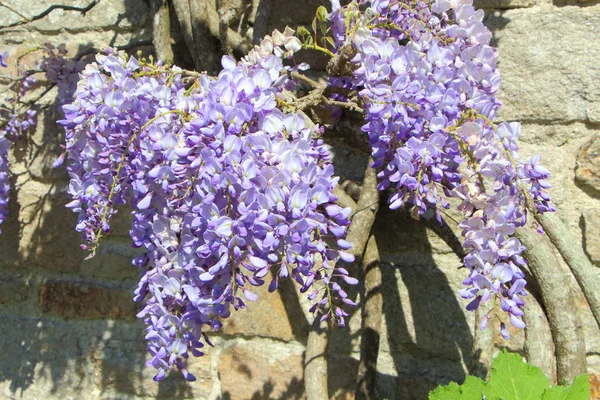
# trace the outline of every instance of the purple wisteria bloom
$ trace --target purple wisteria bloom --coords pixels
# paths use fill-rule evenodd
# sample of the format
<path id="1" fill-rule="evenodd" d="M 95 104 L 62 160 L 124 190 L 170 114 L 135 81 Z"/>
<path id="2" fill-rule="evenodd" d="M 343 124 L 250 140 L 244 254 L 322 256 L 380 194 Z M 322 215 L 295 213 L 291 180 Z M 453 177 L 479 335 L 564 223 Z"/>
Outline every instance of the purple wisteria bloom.
<path id="1" fill-rule="evenodd" d="M 196 379 L 185 368 L 184 360 L 191 355 L 201 356 L 207 331 L 220 329 L 222 320 L 258 297 L 253 288 L 269 282 L 269 291 L 276 291 L 280 279 L 293 278 L 314 303 L 313 309 L 343 325 L 348 315 L 339 305 L 354 305 L 338 281 L 356 283 L 336 261 L 352 262 L 345 239 L 350 210 L 338 207 L 332 191 L 336 184 L 329 149 L 323 144 L 321 127 L 309 125 L 301 114 L 285 114 L 276 108 L 276 95 L 293 84 L 282 61 L 299 49 L 300 43 L 288 29 L 267 37 L 239 63 L 229 56 L 222 59 L 222 70 L 215 80 L 202 75 L 191 90 L 184 83 L 181 69 L 145 65 L 110 50 L 84 69 L 73 103 L 64 106 L 65 117 L 60 123 L 66 127 L 72 202 L 68 206 L 80 215 L 76 229 L 83 233 L 87 247 L 94 254 L 101 236 L 108 231 L 117 205 L 128 203 L 135 209 L 130 233 L 134 245 L 146 251 L 133 262 L 144 270 L 134 297 L 144 305 L 138 316 L 147 324 L 148 365 L 157 369 L 156 381 L 162 379 L 173 365 L 189 380 Z M 340 240 L 340 249 L 331 246 L 326 239 L 332 236 Z M 324 282 L 315 290 L 314 282 Z"/>

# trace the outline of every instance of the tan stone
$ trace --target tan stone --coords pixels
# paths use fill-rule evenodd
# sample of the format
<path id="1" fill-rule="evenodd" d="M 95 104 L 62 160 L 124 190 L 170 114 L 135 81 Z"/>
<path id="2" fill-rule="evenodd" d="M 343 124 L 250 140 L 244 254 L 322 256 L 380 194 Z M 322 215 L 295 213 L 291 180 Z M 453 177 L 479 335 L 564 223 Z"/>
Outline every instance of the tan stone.
<path id="1" fill-rule="evenodd" d="M 223 334 L 232 335 L 257 336 L 275 338 L 287 341 L 294 339 L 294 333 L 292 329 L 291 321 L 287 313 L 282 297 L 278 291 L 271 293 L 268 292 L 268 285 L 271 280 L 272 275 L 270 273 L 265 278 L 265 285 L 258 287 L 249 286 L 248 289 L 259 296 L 256 302 L 251 302 L 242 297 L 247 308 L 232 312 L 232 316 L 224 321 L 224 325 L 221 331 Z"/>
<path id="2" fill-rule="evenodd" d="M 301 353 L 279 352 L 281 346 L 261 346 L 252 341 L 234 345 L 224 350 L 219 361 L 218 372 L 221 385 L 222 397 L 231 400 L 246 400 L 254 398 L 267 399 L 303 399 L 303 357 Z"/>
<path id="3" fill-rule="evenodd" d="M 63 281 L 49 281 L 39 287 L 38 299 L 42 312 L 56 315 L 67 318 L 75 318 L 96 319 L 100 318 L 134 319 L 138 308 L 132 299 L 133 290 L 123 290 Z"/>
<path id="4" fill-rule="evenodd" d="M 600 135 L 595 135 L 582 146 L 577 157 L 577 161 L 575 173 L 575 180 L 578 185 L 587 192 L 595 197 L 600 197 Z"/>
<path id="5" fill-rule="evenodd" d="M 600 57 L 600 4 L 595 4 L 588 7 L 566 7 L 562 8 L 538 7 L 511 10 L 501 13 L 491 13 L 486 16 L 486 24 L 493 32 L 499 51 L 499 66 L 502 76 L 502 81 L 499 96 L 504 105 L 499 116 L 505 120 L 552 121 L 596 120 L 598 114 L 592 106 L 600 101 L 600 65 L 597 61 Z"/>
<path id="6" fill-rule="evenodd" d="M 1 226 L 4 232 L 0 241 L 0 253 L 2 257 L 0 265 L 7 265 L 12 268 L 37 266 L 47 271 L 60 272 L 77 272 L 81 262 L 87 254 L 78 247 L 81 242 L 81 234 L 75 231 L 77 216 L 64 206 L 69 201 L 65 191 L 65 185 L 58 184 L 47 184 L 35 181 L 24 175 L 20 175 L 16 183 L 20 189 L 16 192 L 11 192 L 8 220 Z"/>

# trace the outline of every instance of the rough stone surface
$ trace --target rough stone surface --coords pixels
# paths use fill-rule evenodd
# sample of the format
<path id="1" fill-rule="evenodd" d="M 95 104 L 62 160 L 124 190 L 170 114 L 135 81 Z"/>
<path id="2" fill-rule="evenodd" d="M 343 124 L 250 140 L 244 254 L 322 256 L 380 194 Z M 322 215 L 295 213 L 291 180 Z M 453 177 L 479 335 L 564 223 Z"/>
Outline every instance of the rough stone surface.
<path id="1" fill-rule="evenodd" d="M 284 304 L 279 293 L 269 293 L 267 284 L 261 287 L 250 288 L 251 291 L 259 296 L 256 302 L 245 301 L 246 307 L 244 310 L 233 311 L 233 317 L 225 320 L 222 332 L 227 335 L 236 335 L 253 336 L 277 338 L 287 341 L 292 340 L 294 336 L 291 324 L 293 320 L 289 318 Z M 265 282 L 270 282 L 272 274 L 265 276 Z M 260 312 L 268 309 L 268 312 Z"/>
<path id="2" fill-rule="evenodd" d="M 132 299 L 132 290 L 126 290 L 87 285 L 64 281 L 49 281 L 40 286 L 38 296 L 41 309 L 43 313 L 48 313 L 67 318 L 89 319 L 104 318 L 135 319 L 136 307 Z"/>
<path id="3" fill-rule="evenodd" d="M 575 172 L 575 178 L 578 185 L 587 192 L 595 197 L 600 197 L 600 134 L 593 137 L 582 146 L 577 157 L 576 169 Z"/>
<path id="4" fill-rule="evenodd" d="M 149 16 L 149 9 L 142 0 L 103 0 L 84 15 L 80 12 L 55 8 L 46 18 L 39 19 L 20 26 L 46 33 L 54 33 L 62 31 L 74 32 L 104 29 L 130 30 L 145 25 Z M 53 0 L 28 1 L 24 2 L 19 0 L 4 0 L 5 4 L 16 10 L 25 17 L 32 18 L 40 14 L 53 5 L 60 4 Z M 8 25 L 22 21 L 22 17 L 15 13 L 3 8 L 0 18 L 0 25 Z M 85 7 L 90 4 L 92 0 L 74 0 L 64 4 L 77 7 Z"/>
<path id="5" fill-rule="evenodd" d="M 584 239 L 584 247 L 588 256 L 596 265 L 600 267 L 600 241 L 597 239 L 600 238 L 600 209 L 588 209 L 583 212 L 582 216 Z"/>
<path id="6" fill-rule="evenodd" d="M 571 7 L 557 8 L 543 7 L 513 10 L 488 15 L 486 23 L 493 32 L 501 55 L 499 64 L 502 74 L 500 97 L 504 104 L 500 117 L 505 120 L 549 121 L 563 120 L 570 121 L 574 120 L 600 122 L 600 114 L 597 105 L 600 100 L 600 65 L 597 61 L 600 57 L 600 4 L 584 8 Z"/>
<path id="7" fill-rule="evenodd" d="M 188 368 L 199 380 L 187 384 L 175 370 L 162 383 L 153 382 L 154 369 L 145 366 L 144 323 L 133 320 L 138 307 L 130 300 L 139 271 L 129 263 L 138 252 L 128 244 L 129 210 L 123 207 L 94 260 L 84 262 L 80 234 L 73 230 L 77 216 L 65 207 L 66 172 L 48 167 L 60 152 L 64 133 L 52 123 L 60 116 L 51 93 L 46 97 L 36 133 L 18 141 L 11 155 L 12 185 L 9 219 L 3 224 L 0 249 L 0 397 L 24 399 L 271 399 L 304 399 L 302 366 L 307 332 L 306 321 L 291 286 L 283 283 L 280 292 L 267 294 L 264 288 L 254 289 L 261 297 L 227 321 L 221 334 L 210 334 L 215 348 L 205 347 L 205 357 L 188 360 Z M 522 147 L 523 160 L 539 152 L 552 175 L 551 195 L 561 217 L 595 263 L 598 259 L 600 199 L 579 182 L 583 163 L 577 160 L 581 147 L 600 135 L 600 4 L 595 0 L 588 1 L 586 7 L 571 6 L 579 0 L 549 0 L 478 0 L 475 5 L 488 9 L 486 24 L 493 29 L 494 41 L 500 48 L 500 67 L 504 77 L 500 95 L 505 104 L 500 117 L 506 120 L 523 120 Z M 400 212 L 383 211 L 375 226 L 384 267 L 383 302 L 384 312 L 378 361 L 377 398 L 425 400 L 429 390 L 439 384 L 463 380 L 472 364 L 474 317 L 464 309 L 466 303 L 457 293 L 466 274 L 457 257 L 439 237 Z M 73 11 L 54 10 L 47 19 L 0 31 L 0 48 L 14 59 L 41 42 L 65 43 L 72 54 L 113 44 L 147 51 L 151 32 L 149 10 L 146 0 L 103 0 L 85 16 Z M 329 350 L 329 391 L 333 399 L 353 399 L 360 344 L 360 307 L 351 310 L 347 328 L 333 330 Z M 318 5 L 330 6 L 328 0 L 271 1 L 270 28 L 310 23 Z M 583 296 L 577 295 L 577 311 L 585 333 L 589 372 L 600 375 L 600 334 Z M 365 157 L 336 144 L 336 169 L 343 179 L 358 180 L 363 176 Z M 29 17 L 40 12 L 56 1 L 2 0 Z M 495 347 L 523 351 L 523 334 L 514 330 L 510 342 L 495 336 Z M 18 20 L 14 14 L 0 7 L 0 26 Z M 243 14 L 244 0 L 224 0 L 224 8 L 233 7 Z M 39 52 L 23 58 L 24 66 L 35 66 Z M 88 0 L 74 0 L 63 4 L 86 6 Z M 1 74 L 15 73 L 11 63 Z M 321 57 L 316 64 L 325 65 L 327 57 Z M 348 295 L 360 301 L 351 289 Z M 576 287 L 572 278 L 566 284 Z"/>
<path id="8" fill-rule="evenodd" d="M 139 278 L 140 272 L 139 268 L 132 265 L 131 260 L 143 252 L 139 249 L 132 248 L 130 240 L 117 238 L 107 237 L 101 243 L 96 256 L 89 260 L 84 260 L 81 264 L 81 272 L 85 277 L 109 279 L 120 281 L 126 280 L 135 281 Z"/>
<path id="9" fill-rule="evenodd" d="M 301 348 L 290 349 L 291 346 L 268 342 L 266 348 L 262 348 L 253 343 L 243 342 L 238 342 L 223 350 L 218 367 L 218 372 L 224 398 L 231 400 L 244 400 L 254 398 L 303 399 L 303 358 Z"/>
<path id="10" fill-rule="evenodd" d="M 31 295 L 31 288 L 28 282 L 22 278 L 2 274 L 0 277 L 0 307 L 4 308 L 17 306 L 25 302 Z"/>

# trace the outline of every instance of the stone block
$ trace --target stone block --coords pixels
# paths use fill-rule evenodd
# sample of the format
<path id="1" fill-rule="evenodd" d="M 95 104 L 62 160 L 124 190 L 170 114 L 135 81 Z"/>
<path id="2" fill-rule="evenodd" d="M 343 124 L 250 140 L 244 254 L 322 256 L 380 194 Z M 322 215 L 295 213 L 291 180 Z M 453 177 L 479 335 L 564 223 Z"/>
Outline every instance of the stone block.
<path id="1" fill-rule="evenodd" d="M 574 7 L 517 9 L 488 15 L 485 23 L 492 31 L 500 53 L 499 65 L 502 75 L 502 82 L 499 95 L 504 105 L 499 116 L 504 120 L 553 121 L 595 120 L 598 116 L 597 105 L 600 100 L 600 65 L 597 61 L 600 57 L 600 40 L 591 40 L 600 37 L 600 3 L 583 8 Z"/>
<path id="2" fill-rule="evenodd" d="M 203 357 L 190 357 L 186 363 L 187 369 L 198 379 L 193 382 L 187 382 L 175 368 L 168 372 L 166 378 L 158 383 L 152 379 L 156 373 L 156 369 L 144 365 L 145 359 L 149 357 L 146 353 L 146 347 L 143 337 L 144 332 L 141 326 L 137 329 L 139 340 L 126 340 L 120 337 L 114 337 L 91 349 L 90 358 L 94 368 L 93 381 L 97 388 L 105 392 L 110 391 L 119 393 L 123 396 L 148 397 L 159 399 L 204 399 L 208 397 L 211 391 L 213 384 L 212 370 L 211 366 L 212 358 L 212 351 L 207 351 Z"/>
<path id="3" fill-rule="evenodd" d="M 589 194 L 597 198 L 600 198 L 600 135 L 595 135 L 582 146 L 577 157 L 575 175 L 575 180 L 578 185 Z"/>
<path id="4" fill-rule="evenodd" d="M 228 343 L 228 347 L 222 351 L 218 366 L 218 373 L 221 384 L 222 398 L 230 400 L 245 400 L 254 398 L 267 399 L 275 398 L 288 399 L 302 399 L 304 391 L 303 374 L 303 360 L 302 349 L 289 349 L 290 346 L 270 341 L 253 340 L 245 342 Z"/>
<path id="5" fill-rule="evenodd" d="M 133 301 L 133 287 L 129 290 L 117 289 L 74 282 L 51 280 L 39 286 L 38 297 L 39 304 L 43 314 L 51 314 L 70 319 L 103 319 L 105 318 L 134 320 L 137 312 L 137 306 Z"/>
<path id="6" fill-rule="evenodd" d="M 31 288 L 29 283 L 24 278 L 2 274 L 0 276 L 0 307 L 4 308 L 9 307 L 22 306 L 31 296 Z"/>
<path id="7" fill-rule="evenodd" d="M 65 193 L 65 186 L 60 184 L 47 184 L 35 181 L 24 175 L 19 175 L 16 181 L 19 191 L 11 191 L 9 202 L 9 215 L 2 228 L 5 233 L 0 241 L 0 252 L 3 256 L 0 264 L 9 268 L 38 267 L 47 271 L 58 272 L 77 272 L 81 262 L 87 254 L 78 247 L 82 236 L 74 230 L 77 216 L 64 206 L 69 200 Z"/>
<path id="8" fill-rule="evenodd" d="M 268 292 L 268 284 L 271 280 L 272 275 L 270 273 L 265 278 L 266 284 L 260 287 L 249 287 L 250 291 L 258 295 L 258 299 L 255 302 L 244 300 L 247 308 L 236 311 L 232 311 L 231 317 L 223 321 L 224 325 L 220 332 L 227 335 L 237 335 L 267 337 L 279 339 L 286 341 L 292 340 L 294 336 L 290 319 L 287 313 L 282 297 L 278 291 L 271 293 Z"/>

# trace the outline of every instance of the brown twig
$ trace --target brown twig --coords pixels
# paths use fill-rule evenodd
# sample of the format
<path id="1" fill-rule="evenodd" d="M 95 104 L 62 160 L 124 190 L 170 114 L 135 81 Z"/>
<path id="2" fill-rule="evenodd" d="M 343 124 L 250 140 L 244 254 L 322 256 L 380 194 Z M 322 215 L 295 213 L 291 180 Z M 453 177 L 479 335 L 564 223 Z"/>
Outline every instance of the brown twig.
<path id="1" fill-rule="evenodd" d="M 580 322 L 577 316 L 576 310 L 577 306 L 567 282 L 568 276 L 562 270 L 553 253 L 552 245 L 548 237 L 540 235 L 530 226 L 526 226 L 517 230 L 515 234 L 526 248 L 524 254 L 529 263 L 530 270 L 540 289 L 540 293 L 544 303 L 553 338 L 557 363 L 557 377 L 559 383 L 572 382 L 575 376 L 586 373 L 586 355 L 585 342 Z"/>
<path id="2" fill-rule="evenodd" d="M 314 320 L 308 336 L 305 355 L 304 371 L 305 389 L 308 400 L 319 400 L 328 399 L 327 349 L 329 343 L 328 336 L 329 328 L 328 321 L 321 322 L 318 314 Z"/>
<path id="3" fill-rule="evenodd" d="M 348 197 L 343 197 L 343 200 L 350 204 L 354 203 L 352 209 L 352 220 L 346 238 L 353 246 L 349 251 L 355 258 L 357 264 L 362 259 L 378 207 L 379 192 L 376 186 L 376 173 L 370 166 L 372 160 L 370 160 L 365 173 L 363 189 L 357 205 Z M 327 383 L 327 364 L 326 351 L 328 344 L 328 330 L 317 314 L 308 338 L 305 360 L 305 391 L 309 400 L 320 400 L 328 398 Z"/>
<path id="4" fill-rule="evenodd" d="M 219 38 L 221 42 L 221 46 L 223 54 L 229 55 L 233 54 L 232 46 L 228 39 L 228 34 L 230 25 L 232 21 L 235 17 L 235 11 L 231 8 L 225 8 L 221 0 L 217 0 L 217 10 L 219 25 Z"/>
<path id="5" fill-rule="evenodd" d="M 157 59 L 168 65 L 173 64 L 174 56 L 170 41 L 171 40 L 170 27 L 170 20 L 169 5 L 167 0 L 152 0 L 152 6 L 154 14 L 153 17 L 152 41 L 156 52 Z"/>
<path id="6" fill-rule="evenodd" d="M 270 16 L 271 0 L 259 0 L 254 20 L 253 43 L 258 44 L 268 33 Z"/>
<path id="7" fill-rule="evenodd" d="M 354 102 L 350 102 L 338 101 L 327 98 L 323 96 L 322 98 L 322 102 L 327 105 L 341 107 L 341 108 L 345 108 L 351 111 L 359 113 L 363 113 L 364 109 Z"/>
<path id="8" fill-rule="evenodd" d="M 289 72 L 290 77 L 291 77 L 297 80 L 306 84 L 314 89 L 325 89 L 325 86 L 318 82 L 308 77 L 307 76 L 294 71 L 290 71 L 292 72 Z"/>
<path id="9" fill-rule="evenodd" d="M 545 313 L 543 309 L 535 297 L 533 295 L 526 298 L 524 309 L 524 320 L 527 325 L 525 332 L 525 344 L 524 349 L 528 363 L 539 367 L 550 380 L 552 384 L 556 383 L 557 366 L 555 356 L 555 348 L 549 323 Z"/>
<path id="10" fill-rule="evenodd" d="M 357 376 L 357 386 L 355 394 L 356 400 L 374 400 L 377 371 L 377 359 L 379 351 L 380 332 L 382 317 L 382 280 L 380 266 L 380 258 L 375 236 L 371 235 L 367 243 L 366 249 L 362 259 L 363 276 L 361 282 L 361 295 L 362 303 L 361 312 L 362 316 L 360 358 Z"/>
<path id="11" fill-rule="evenodd" d="M 589 304 L 598 326 L 600 328 L 600 276 L 597 268 L 594 267 L 584 252 L 583 249 L 579 243 L 579 239 L 574 237 L 570 231 L 558 216 L 553 213 L 536 213 L 535 218 L 543 228 L 548 236 L 567 264 L 575 277 L 583 293 Z"/>
<path id="12" fill-rule="evenodd" d="M 5 26 L 0 26 L 0 29 L 5 29 L 22 25 L 41 19 L 45 17 L 53 11 L 59 9 L 67 11 L 75 11 L 80 12 L 83 16 L 101 1 L 99 0 L 94 0 L 85 7 L 81 7 L 66 5 L 52 5 L 42 12 L 32 17 L 27 18 Z M 23 16 L 11 8 L 0 2 L 0 5 L 5 7 L 21 16 Z"/>

